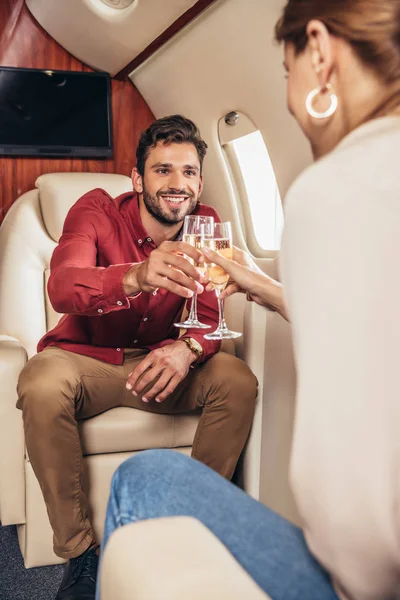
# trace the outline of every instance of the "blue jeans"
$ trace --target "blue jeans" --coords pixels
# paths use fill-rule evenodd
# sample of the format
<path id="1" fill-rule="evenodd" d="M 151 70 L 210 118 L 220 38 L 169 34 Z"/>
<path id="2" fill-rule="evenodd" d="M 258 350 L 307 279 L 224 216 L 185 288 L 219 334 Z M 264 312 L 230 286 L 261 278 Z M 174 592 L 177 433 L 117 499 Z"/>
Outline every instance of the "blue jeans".
<path id="1" fill-rule="evenodd" d="M 338 600 L 327 574 L 310 553 L 301 530 L 282 518 L 204 465 L 186 456 L 170 450 L 149 450 L 136 455 L 121 465 L 114 475 L 107 512 L 103 544 L 103 550 L 113 531 L 117 528 L 136 521 L 175 515 L 186 515 L 195 517 L 211 530 L 264 591 L 274 600 Z M 97 600 L 101 597 L 97 589 Z"/>

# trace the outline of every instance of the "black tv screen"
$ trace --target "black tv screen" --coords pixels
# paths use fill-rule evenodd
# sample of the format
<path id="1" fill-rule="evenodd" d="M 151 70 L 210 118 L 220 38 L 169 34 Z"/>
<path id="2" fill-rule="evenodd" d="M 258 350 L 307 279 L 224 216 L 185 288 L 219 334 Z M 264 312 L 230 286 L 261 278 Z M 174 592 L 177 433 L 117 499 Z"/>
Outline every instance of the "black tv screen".
<path id="1" fill-rule="evenodd" d="M 100 158 L 112 156 L 112 133 L 110 76 L 105 73 L 91 73 L 51 70 L 42 70 L 0 67 L 0 156 L 33 156 L 86 157 Z"/>

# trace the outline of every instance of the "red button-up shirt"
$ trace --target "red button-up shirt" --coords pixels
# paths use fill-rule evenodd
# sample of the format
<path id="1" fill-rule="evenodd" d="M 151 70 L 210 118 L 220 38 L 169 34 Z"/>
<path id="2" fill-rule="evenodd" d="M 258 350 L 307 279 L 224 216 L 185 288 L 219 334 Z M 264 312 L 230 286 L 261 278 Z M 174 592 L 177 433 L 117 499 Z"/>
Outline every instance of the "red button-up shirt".
<path id="1" fill-rule="evenodd" d="M 123 287 L 123 277 L 132 265 L 146 260 L 156 245 L 144 228 L 140 218 L 138 198 L 133 192 L 124 194 L 114 199 L 103 190 L 97 189 L 83 195 L 70 210 L 65 221 L 62 235 L 52 257 L 48 290 L 51 302 L 56 311 L 64 314 L 57 326 L 46 334 L 38 343 L 38 352 L 51 345 L 114 364 L 122 364 L 124 348 L 147 348 L 151 350 L 172 343 L 178 338 L 179 330 L 172 324 L 179 321 L 185 304 L 185 299 L 163 289 L 150 293 L 142 293 L 132 298 L 126 297 Z M 205 292 L 198 296 L 198 314 L 201 321 L 212 326 L 210 332 L 216 328 L 218 321 L 217 301 L 214 292 Z M 199 330 L 189 329 L 183 337 L 192 337 L 200 343 L 203 349 L 202 362 L 219 350 L 220 342 L 205 340 Z M 198 202 L 193 214 L 214 216 L 216 221 L 221 220 L 215 210 Z"/>

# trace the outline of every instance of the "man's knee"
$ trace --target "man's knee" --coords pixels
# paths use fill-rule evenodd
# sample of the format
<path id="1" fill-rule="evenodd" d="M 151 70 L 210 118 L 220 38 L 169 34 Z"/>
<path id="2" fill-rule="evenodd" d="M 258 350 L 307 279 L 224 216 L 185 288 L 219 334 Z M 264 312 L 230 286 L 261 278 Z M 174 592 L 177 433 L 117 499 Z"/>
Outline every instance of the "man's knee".
<path id="1" fill-rule="evenodd" d="M 219 353 L 211 359 L 209 367 L 209 372 L 205 374 L 205 378 L 210 382 L 210 397 L 216 396 L 221 401 L 225 400 L 231 405 L 232 409 L 237 408 L 253 412 L 254 410 L 258 384 L 257 380 L 249 367 L 241 360 L 231 355 L 223 353 Z"/>
<path id="2" fill-rule="evenodd" d="M 24 411 L 37 411 L 44 417 L 47 415 L 52 418 L 55 412 L 69 408 L 68 404 L 73 403 L 76 387 L 76 383 L 77 379 L 76 375 L 66 363 L 60 364 L 60 360 L 56 357 L 43 352 L 30 359 L 21 372 L 18 382 L 17 387 L 18 398 L 17 407 Z"/>
<path id="3" fill-rule="evenodd" d="M 249 400 L 255 400 L 257 395 L 258 383 L 257 379 L 246 363 L 237 358 L 235 362 L 232 366 L 232 371 L 229 375 L 228 379 L 234 389 L 238 391 L 241 395 Z"/>

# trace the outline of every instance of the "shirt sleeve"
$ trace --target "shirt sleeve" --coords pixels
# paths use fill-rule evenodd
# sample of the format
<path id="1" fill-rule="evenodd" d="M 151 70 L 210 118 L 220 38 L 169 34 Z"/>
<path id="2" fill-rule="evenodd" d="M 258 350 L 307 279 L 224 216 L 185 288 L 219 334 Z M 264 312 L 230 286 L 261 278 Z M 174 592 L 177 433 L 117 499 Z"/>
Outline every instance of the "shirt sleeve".
<path id="1" fill-rule="evenodd" d="M 119 264 L 106 267 L 96 267 L 97 249 L 97 236 L 100 227 L 105 227 L 104 216 L 100 201 L 95 196 L 85 195 L 70 210 L 65 221 L 62 235 L 52 257 L 50 266 L 51 272 L 48 284 L 49 297 L 53 307 L 59 313 L 89 316 L 98 316 L 130 307 L 130 299 L 124 294 L 123 283 L 124 276 L 134 263 Z"/>

